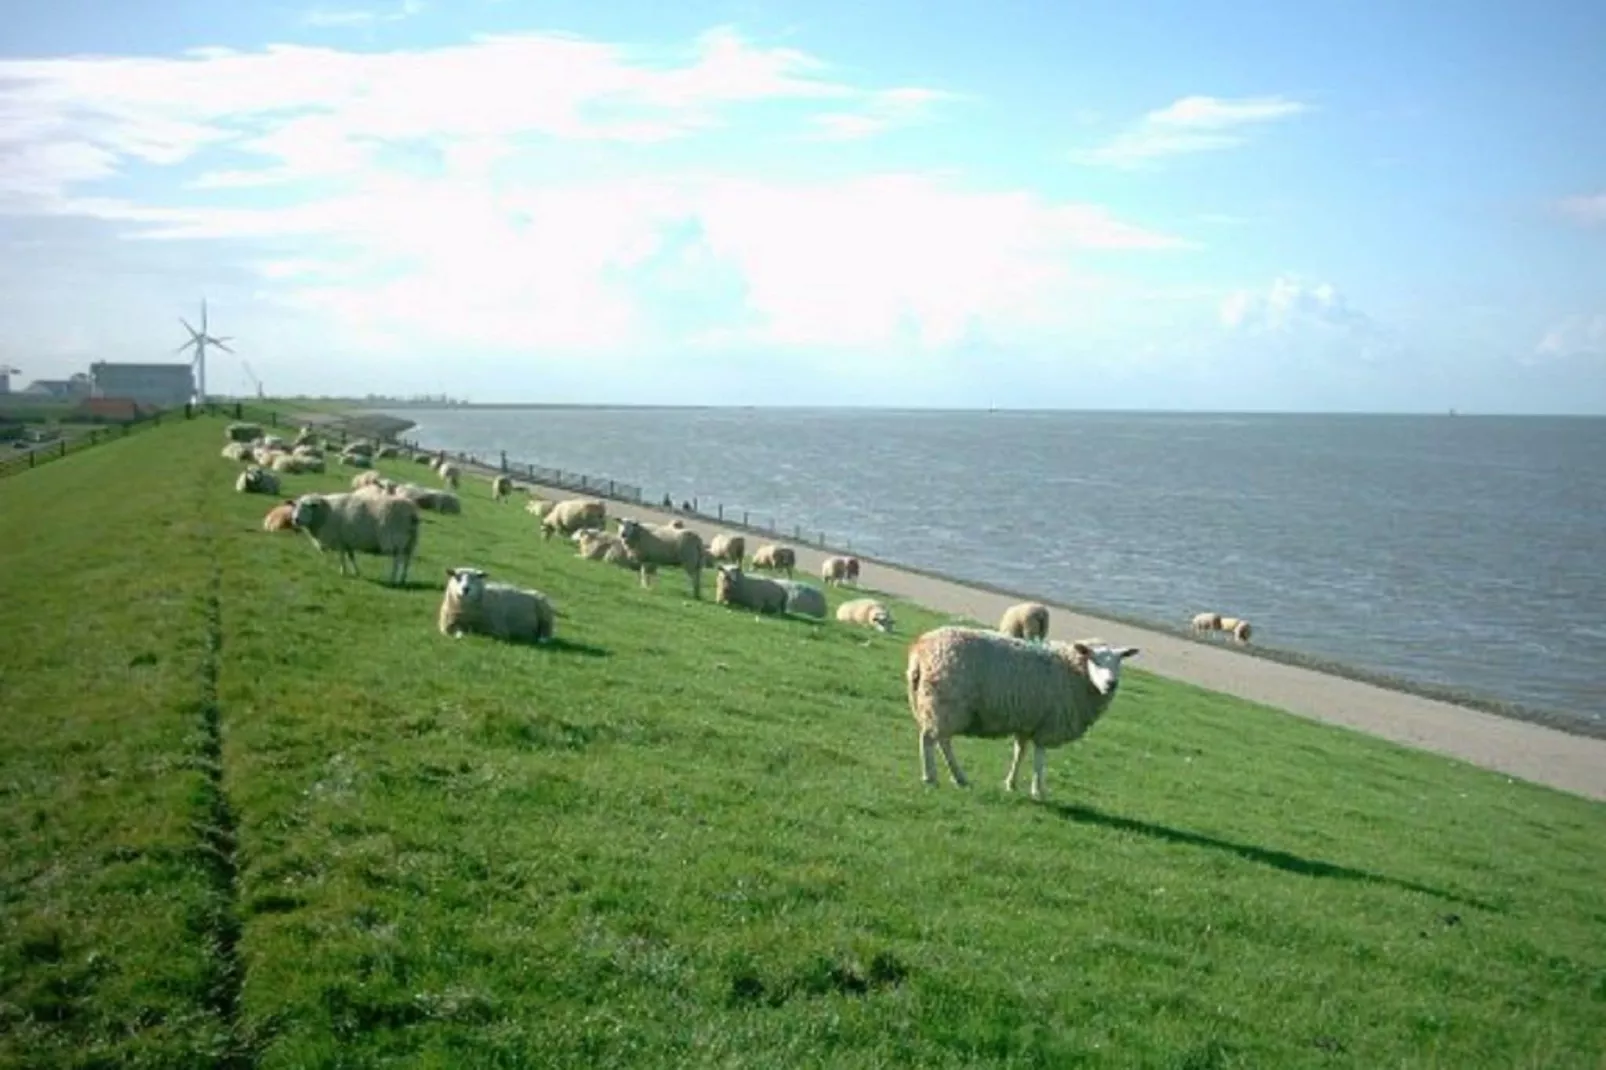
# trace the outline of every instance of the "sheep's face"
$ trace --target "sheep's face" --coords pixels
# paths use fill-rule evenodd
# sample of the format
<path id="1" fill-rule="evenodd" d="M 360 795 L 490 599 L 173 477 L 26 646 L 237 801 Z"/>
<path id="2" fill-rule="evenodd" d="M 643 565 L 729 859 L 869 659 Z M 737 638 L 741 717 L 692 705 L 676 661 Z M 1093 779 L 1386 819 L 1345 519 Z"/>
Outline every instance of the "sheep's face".
<path id="1" fill-rule="evenodd" d="M 460 600 L 466 602 L 478 601 L 483 593 L 487 575 L 485 571 L 475 568 L 447 568 L 447 590 Z"/>
<path id="2" fill-rule="evenodd" d="M 329 505 L 318 495 L 307 495 L 292 501 L 291 522 L 295 528 L 315 531 L 322 527 L 329 514 Z"/>
<path id="3" fill-rule="evenodd" d="M 1115 649 L 1102 643 L 1086 641 L 1078 641 L 1073 644 L 1073 649 L 1085 659 L 1086 674 L 1097 693 L 1103 696 L 1113 695 L 1118 688 L 1121 669 L 1124 659 L 1136 656 L 1139 652 L 1139 648 L 1131 647 Z"/>
<path id="4" fill-rule="evenodd" d="M 637 540 L 640 530 L 640 525 L 636 520 L 628 518 L 620 518 L 618 534 L 620 538 L 627 546 L 632 544 Z"/>
<path id="5" fill-rule="evenodd" d="M 884 610 L 878 609 L 872 612 L 871 619 L 872 626 L 881 631 L 890 633 L 893 627 L 894 621 L 891 614 Z"/>

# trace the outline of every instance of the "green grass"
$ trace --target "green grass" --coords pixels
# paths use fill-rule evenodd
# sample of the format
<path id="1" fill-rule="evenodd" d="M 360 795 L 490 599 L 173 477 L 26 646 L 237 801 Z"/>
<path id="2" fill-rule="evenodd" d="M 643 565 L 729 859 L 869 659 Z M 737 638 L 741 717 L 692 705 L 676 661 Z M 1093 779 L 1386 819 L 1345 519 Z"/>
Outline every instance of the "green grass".
<path id="1" fill-rule="evenodd" d="M 945 618 L 900 604 L 901 636 L 749 615 L 689 600 L 684 578 L 665 573 L 650 592 L 621 569 L 576 560 L 568 543 L 542 543 L 520 505 L 494 505 L 482 480 L 464 483 L 464 516 L 428 516 L 410 589 L 384 588 L 380 559 L 363 558 L 364 579 L 345 578 L 302 537 L 260 531 L 270 499 L 233 493 L 234 465 L 219 458 L 224 419 L 197 419 L 108 444 L 0 483 L 0 830 L 0 1066 L 217 1066 L 225 1050 L 254 1066 L 1296 1067 L 1300 1066 L 1599 1067 L 1606 1016 L 1606 806 L 1133 671 L 1110 715 L 1080 743 L 1051 753 L 1048 804 L 1002 792 L 1007 742 L 959 741 L 973 789 L 924 788 L 900 673 L 908 636 Z M 440 637 L 433 624 L 444 567 L 466 563 L 548 592 L 564 615 L 552 650 Z M 344 485 L 344 472 L 286 479 L 288 493 Z"/>

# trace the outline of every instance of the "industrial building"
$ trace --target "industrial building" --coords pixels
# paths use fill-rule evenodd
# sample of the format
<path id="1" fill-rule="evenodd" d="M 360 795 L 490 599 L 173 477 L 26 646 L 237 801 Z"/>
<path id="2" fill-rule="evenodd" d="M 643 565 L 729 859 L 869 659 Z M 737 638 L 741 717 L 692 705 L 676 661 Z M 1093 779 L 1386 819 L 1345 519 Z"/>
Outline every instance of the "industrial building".
<path id="1" fill-rule="evenodd" d="M 90 365 L 90 373 L 94 386 L 94 396 L 104 398 L 127 398 L 144 405 L 164 408 L 182 406 L 196 395 L 193 368 L 190 363 L 132 364 L 98 362 Z"/>

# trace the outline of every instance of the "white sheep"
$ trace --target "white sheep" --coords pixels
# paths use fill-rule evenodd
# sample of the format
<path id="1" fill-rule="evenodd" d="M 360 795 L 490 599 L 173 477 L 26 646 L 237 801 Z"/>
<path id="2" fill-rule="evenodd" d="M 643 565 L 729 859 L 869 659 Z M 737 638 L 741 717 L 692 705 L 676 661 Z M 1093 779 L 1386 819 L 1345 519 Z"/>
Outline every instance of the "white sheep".
<path id="1" fill-rule="evenodd" d="M 924 633 L 909 648 L 906 675 L 908 702 L 919 732 L 922 779 L 930 785 L 938 782 L 933 749 L 940 748 L 955 784 L 962 787 L 968 783 L 956 760 L 950 740 L 956 736 L 991 738 L 1013 737 L 1013 754 L 1004 787 L 1013 792 L 1020 762 L 1029 741 L 1033 746 L 1032 798 L 1043 798 L 1046 749 L 1071 742 L 1083 736 L 1105 711 L 1117 690 L 1123 661 L 1139 654 L 1137 647 L 1113 648 L 1098 639 L 1034 643 L 979 628 L 947 626 Z"/>
<path id="2" fill-rule="evenodd" d="M 272 472 L 254 465 L 239 473 L 235 483 L 236 492 L 276 495 L 280 494 L 280 485 L 278 477 Z"/>
<path id="3" fill-rule="evenodd" d="M 823 583 L 840 585 L 848 581 L 856 582 L 859 576 L 860 564 L 857 558 L 846 556 L 832 556 L 824 559 L 821 566 L 821 576 Z"/>
<path id="4" fill-rule="evenodd" d="M 543 518 L 558 504 L 552 501 L 532 496 L 525 506 L 526 511 L 539 519 Z"/>
<path id="5" fill-rule="evenodd" d="M 226 459 L 241 462 L 254 459 L 252 448 L 244 442 L 232 441 L 223 447 L 221 455 Z"/>
<path id="6" fill-rule="evenodd" d="M 794 614 L 822 619 L 826 617 L 828 609 L 825 595 L 819 588 L 793 580 L 775 580 L 787 593 L 787 611 Z"/>
<path id="7" fill-rule="evenodd" d="M 1035 602 L 1026 602 L 1010 606 L 1002 616 L 997 630 L 1002 634 L 1021 639 L 1042 641 L 1047 639 L 1049 627 L 1049 609 L 1042 604 Z"/>
<path id="8" fill-rule="evenodd" d="M 466 633 L 484 634 L 502 640 L 542 643 L 552 639 L 555 631 L 555 610 L 546 595 L 536 590 L 519 588 L 501 582 L 490 582 L 484 570 L 468 567 L 446 568 L 448 578 L 438 613 L 438 629 L 444 635 L 459 639 Z"/>
<path id="9" fill-rule="evenodd" d="M 583 559 L 600 561 L 638 572 L 643 565 L 616 534 L 596 529 L 587 529 L 576 530 L 571 537 L 577 547 L 577 556 Z M 649 570 L 656 571 L 656 566 L 648 564 Z"/>
<path id="10" fill-rule="evenodd" d="M 740 566 L 745 558 L 745 537 L 738 535 L 719 534 L 712 537 L 707 548 L 708 557 L 715 563 L 727 562 Z"/>
<path id="11" fill-rule="evenodd" d="M 1246 620 L 1234 617 L 1222 616 L 1219 622 L 1219 628 L 1240 643 L 1248 643 L 1252 631 L 1250 623 Z"/>
<path id="12" fill-rule="evenodd" d="M 410 483 L 390 485 L 389 493 L 407 499 L 422 509 L 449 515 L 457 515 L 461 513 L 461 504 L 458 496 L 449 491 L 434 489 Z"/>
<path id="13" fill-rule="evenodd" d="M 376 470 L 368 469 L 357 474 L 351 481 L 351 488 L 356 491 L 369 486 L 384 486 L 388 484 L 395 486 L 393 482 L 385 479 L 381 473 Z"/>
<path id="14" fill-rule="evenodd" d="M 893 616 L 884 604 L 872 598 L 860 598 L 841 603 L 836 612 L 836 619 L 841 622 L 864 625 L 883 632 L 892 632 L 894 624 Z"/>
<path id="15" fill-rule="evenodd" d="M 1221 613 L 1202 612 L 1197 614 L 1192 618 L 1191 625 L 1192 630 L 1196 632 L 1210 632 L 1220 629 L 1222 621 Z"/>
<path id="16" fill-rule="evenodd" d="M 445 462 L 438 467 L 437 472 L 443 483 L 455 491 L 459 486 L 461 472 L 458 466 L 449 462 Z"/>
<path id="17" fill-rule="evenodd" d="M 722 564 L 717 567 L 715 582 L 715 601 L 719 604 L 754 610 L 762 614 L 778 614 L 786 611 L 788 598 L 787 590 L 778 582 L 767 578 L 744 574 L 739 565 Z"/>
<path id="18" fill-rule="evenodd" d="M 677 529 L 644 524 L 631 518 L 620 518 L 618 535 L 625 545 L 641 563 L 640 575 L 642 586 L 649 586 L 650 565 L 682 568 L 688 575 L 693 597 L 700 600 L 704 549 L 701 537 L 697 532 L 687 529 Z"/>
<path id="19" fill-rule="evenodd" d="M 411 560 L 416 550 L 421 522 L 420 508 L 405 497 L 365 491 L 325 495 L 308 494 L 296 499 L 292 517 L 295 527 L 306 532 L 321 551 L 338 553 L 342 576 L 346 573 L 348 562 L 353 575 L 359 575 L 355 553 L 390 555 L 392 560 L 390 582 L 394 585 L 404 584 Z"/>
<path id="20" fill-rule="evenodd" d="M 784 570 L 789 578 L 793 575 L 796 564 L 796 553 L 790 548 L 767 543 L 755 552 L 752 559 L 752 568 L 775 571 Z"/>
<path id="21" fill-rule="evenodd" d="M 505 475 L 496 475 L 491 480 L 491 491 L 493 500 L 500 502 L 505 502 L 512 491 L 512 479 Z"/>
<path id="22" fill-rule="evenodd" d="M 541 519 L 543 539 L 550 539 L 554 533 L 568 535 L 583 528 L 603 529 L 606 525 L 606 507 L 602 501 L 595 499 L 567 499 L 556 504 Z"/>

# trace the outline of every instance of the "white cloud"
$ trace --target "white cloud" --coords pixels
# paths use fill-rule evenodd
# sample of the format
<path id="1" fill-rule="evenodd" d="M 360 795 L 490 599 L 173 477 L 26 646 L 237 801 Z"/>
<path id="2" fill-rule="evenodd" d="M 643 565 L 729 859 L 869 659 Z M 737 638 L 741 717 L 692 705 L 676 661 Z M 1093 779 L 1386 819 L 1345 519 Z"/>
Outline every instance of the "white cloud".
<path id="1" fill-rule="evenodd" d="M 1123 168 L 1138 168 L 1167 157 L 1224 149 L 1246 143 L 1249 128 L 1296 116 L 1309 110 L 1306 104 L 1276 96 L 1229 99 L 1195 95 L 1179 99 L 1166 107 L 1146 114 L 1140 121 L 1105 144 L 1080 155 L 1088 163 Z"/>
<path id="2" fill-rule="evenodd" d="M 1282 275 L 1263 289 L 1241 289 L 1228 294 L 1217 309 L 1220 324 L 1239 339 L 1252 339 L 1273 351 L 1293 356 L 1369 363 L 1398 358 L 1402 351 L 1394 332 L 1351 304 L 1332 283 L 1309 281 L 1294 275 Z"/>
<path id="3" fill-rule="evenodd" d="M 828 112 L 811 117 L 810 122 L 815 128 L 815 137 L 821 140 L 855 140 L 870 137 L 894 128 L 930 120 L 932 104 L 960 99 L 958 95 L 915 87 L 902 87 L 872 94 L 857 110 Z"/>
<path id="4" fill-rule="evenodd" d="M 1562 213 L 1577 222 L 1586 225 L 1606 225 L 1606 191 L 1592 195 L 1581 195 L 1563 199 L 1558 206 Z"/>
<path id="5" fill-rule="evenodd" d="M 1590 359 L 1606 357 L 1606 314 L 1574 315 L 1564 318 L 1546 330 L 1534 349 L 1535 361 L 1551 361 L 1577 359 Z"/>
<path id="6" fill-rule="evenodd" d="M 368 27 L 381 23 L 399 21 L 415 16 L 424 10 L 424 4 L 419 0 L 403 0 L 400 4 L 390 8 L 344 9 L 317 8 L 307 12 L 302 20 L 306 25 L 322 28 Z"/>

